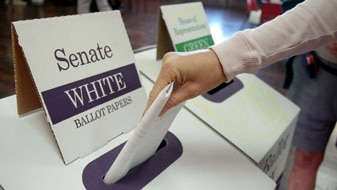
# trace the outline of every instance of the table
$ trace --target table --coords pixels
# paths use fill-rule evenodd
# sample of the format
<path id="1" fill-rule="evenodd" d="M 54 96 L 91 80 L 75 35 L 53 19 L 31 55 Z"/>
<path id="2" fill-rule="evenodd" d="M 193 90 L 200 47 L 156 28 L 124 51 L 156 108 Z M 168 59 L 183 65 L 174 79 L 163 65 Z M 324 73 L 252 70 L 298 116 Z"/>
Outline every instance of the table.
<path id="1" fill-rule="evenodd" d="M 82 181 L 82 174 L 83 170 L 88 163 L 117 146 L 126 140 L 130 133 L 124 134 L 111 141 L 105 146 L 85 157 L 79 159 L 68 165 L 64 165 L 52 133 L 45 119 L 45 114 L 43 110 L 40 110 L 20 118 L 16 115 L 16 96 L 11 96 L 0 100 L 0 150 L 1 154 L 0 161 L 0 184 L 5 189 L 13 189 L 17 190 L 24 189 L 44 190 L 63 189 L 74 189 L 79 190 L 84 188 Z M 163 172 L 148 184 L 144 189 L 246 189 L 267 190 L 274 189 L 276 183 L 268 177 L 238 150 L 234 146 L 219 135 L 191 113 L 184 108 L 179 114 L 169 130 L 181 141 L 183 148 L 183 153 L 181 157 Z M 141 78 L 147 91 L 151 89 L 152 83 L 145 78 Z"/>

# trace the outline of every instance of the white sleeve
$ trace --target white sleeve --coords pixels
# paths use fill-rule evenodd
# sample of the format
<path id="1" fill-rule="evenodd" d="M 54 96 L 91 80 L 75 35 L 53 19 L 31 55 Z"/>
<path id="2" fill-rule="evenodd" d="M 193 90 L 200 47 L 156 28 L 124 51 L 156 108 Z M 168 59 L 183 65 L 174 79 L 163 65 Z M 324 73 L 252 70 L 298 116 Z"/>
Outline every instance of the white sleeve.
<path id="1" fill-rule="evenodd" d="M 244 72 L 253 73 L 262 67 L 269 65 L 278 61 L 292 56 L 298 54 L 315 49 L 323 45 L 337 40 L 337 0 L 307 0 L 291 10 L 280 16 L 254 29 L 250 29 L 239 32 L 229 39 L 210 47 L 217 55 L 222 65 L 224 73 L 229 81 L 236 75 Z"/>

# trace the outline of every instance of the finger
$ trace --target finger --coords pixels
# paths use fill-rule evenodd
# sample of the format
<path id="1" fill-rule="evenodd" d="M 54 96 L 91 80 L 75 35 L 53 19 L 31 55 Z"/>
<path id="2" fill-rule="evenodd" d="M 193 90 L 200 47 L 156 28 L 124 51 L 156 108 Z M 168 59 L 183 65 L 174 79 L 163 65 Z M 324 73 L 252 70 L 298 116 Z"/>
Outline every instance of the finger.
<path id="1" fill-rule="evenodd" d="M 155 83 L 151 91 L 150 90 L 148 101 L 144 111 L 143 114 L 144 115 L 152 104 L 158 95 L 162 90 L 164 88 L 173 80 L 170 79 L 162 78 L 158 78 Z M 160 74 L 159 77 L 161 76 Z"/>
<path id="2" fill-rule="evenodd" d="M 187 82 L 181 86 L 177 83 L 175 83 L 175 87 L 170 97 L 159 115 L 161 116 L 165 114 L 168 110 L 178 105 L 183 102 L 196 96 L 200 94 L 196 93 L 195 92 L 193 89 L 191 89 L 192 84 L 191 86 L 189 82 Z"/>

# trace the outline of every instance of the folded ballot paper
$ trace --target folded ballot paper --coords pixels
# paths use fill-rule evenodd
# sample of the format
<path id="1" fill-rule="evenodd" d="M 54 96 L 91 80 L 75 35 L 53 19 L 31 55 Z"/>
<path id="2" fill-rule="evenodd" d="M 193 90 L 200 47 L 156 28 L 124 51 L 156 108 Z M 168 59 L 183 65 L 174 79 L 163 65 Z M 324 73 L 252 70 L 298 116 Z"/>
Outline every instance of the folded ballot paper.
<path id="1" fill-rule="evenodd" d="M 184 104 L 182 103 L 173 108 L 169 110 L 163 115 L 159 117 L 159 114 L 169 98 L 173 90 L 174 82 L 172 82 L 162 90 L 151 106 L 138 124 L 133 133 L 130 137 L 117 157 L 109 169 L 104 178 L 104 182 L 107 184 L 111 184 L 116 182 L 128 173 L 128 171 L 146 160 L 154 154 L 158 148 L 169 128 L 174 119 Z"/>

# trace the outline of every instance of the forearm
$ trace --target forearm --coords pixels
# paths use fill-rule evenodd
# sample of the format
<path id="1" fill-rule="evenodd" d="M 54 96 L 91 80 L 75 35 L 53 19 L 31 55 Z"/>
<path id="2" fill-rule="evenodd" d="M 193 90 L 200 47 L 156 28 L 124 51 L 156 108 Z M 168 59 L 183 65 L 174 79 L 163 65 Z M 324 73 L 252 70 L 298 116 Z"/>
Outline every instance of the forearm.
<path id="1" fill-rule="evenodd" d="M 234 76 L 240 73 L 254 73 L 262 67 L 272 64 L 279 60 L 317 48 L 322 45 L 336 40 L 337 36 L 337 1 L 333 0 L 323 0 L 326 2 L 315 0 L 308 0 L 295 8 L 281 16 L 256 28 L 239 32 L 229 39 L 221 43 L 211 47 L 217 55 L 222 65 L 223 71 L 227 78 L 227 80 L 231 80 Z"/>

